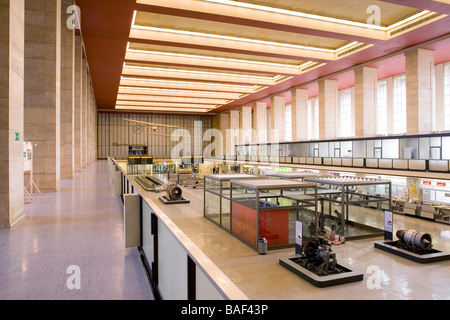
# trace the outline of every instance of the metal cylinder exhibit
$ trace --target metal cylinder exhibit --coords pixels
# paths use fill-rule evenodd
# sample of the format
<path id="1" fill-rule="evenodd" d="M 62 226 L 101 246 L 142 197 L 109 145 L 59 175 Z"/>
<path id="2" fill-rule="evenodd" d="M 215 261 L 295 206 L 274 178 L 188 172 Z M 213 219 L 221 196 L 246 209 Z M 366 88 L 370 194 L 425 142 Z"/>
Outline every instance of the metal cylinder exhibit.
<path id="1" fill-rule="evenodd" d="M 420 232 L 416 230 L 412 229 L 407 229 L 409 230 L 398 230 L 396 234 L 399 239 L 399 240 L 408 245 L 424 250 L 430 250 L 432 246 L 432 240 L 431 235 L 427 234 L 429 233 Z"/>
<path id="2" fill-rule="evenodd" d="M 166 197 L 169 199 L 174 201 L 179 200 L 182 198 L 182 192 L 181 188 L 174 184 L 170 184 L 166 189 Z"/>

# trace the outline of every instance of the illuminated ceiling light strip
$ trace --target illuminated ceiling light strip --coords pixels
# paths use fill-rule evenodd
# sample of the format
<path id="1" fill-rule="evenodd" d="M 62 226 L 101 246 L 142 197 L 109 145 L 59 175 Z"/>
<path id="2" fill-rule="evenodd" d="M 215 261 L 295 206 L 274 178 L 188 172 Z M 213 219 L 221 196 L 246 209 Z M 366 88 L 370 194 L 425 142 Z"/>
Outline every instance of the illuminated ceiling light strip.
<path id="1" fill-rule="evenodd" d="M 154 96 L 140 95 L 136 95 L 133 93 L 122 92 L 118 94 L 117 99 L 121 100 L 138 101 L 149 101 L 162 102 L 185 103 L 198 104 L 219 105 L 223 105 L 231 102 L 231 99 L 222 99 L 200 98 L 183 97 L 169 96 Z"/>
<path id="2" fill-rule="evenodd" d="M 130 87 L 126 86 L 119 86 L 119 90 L 123 89 L 124 90 L 129 90 L 147 92 L 158 92 L 170 94 L 174 94 L 172 95 L 179 94 L 181 95 L 186 94 L 194 94 L 192 95 L 202 94 L 206 95 L 211 96 L 225 95 L 223 92 L 202 91 L 188 90 L 173 89 L 151 88 Z M 240 94 L 233 94 L 231 93 L 226 95 L 232 97 L 239 98 Z M 234 98 L 229 98 L 232 99 Z"/>
<path id="3" fill-rule="evenodd" d="M 227 0 L 203 0 L 203 1 L 226 5 L 251 9 L 268 12 L 281 14 L 316 20 L 327 22 L 331 22 L 341 24 L 382 31 L 388 31 L 391 29 L 415 19 L 429 13 L 430 11 L 425 10 L 411 17 L 407 18 L 392 25 L 387 27 L 378 26 L 378 25 L 364 23 L 335 18 L 306 13 L 297 11 L 293 11 L 279 8 L 271 7 L 260 5 Z"/>
<path id="4" fill-rule="evenodd" d="M 149 96 L 164 97 L 178 97 L 195 99 L 203 99 L 214 100 L 219 101 L 216 103 L 221 103 L 220 101 L 236 100 L 242 97 L 242 94 L 237 93 L 217 92 L 196 91 L 170 90 L 155 88 L 128 87 L 127 87 L 120 86 L 118 94 L 129 94 Z"/>
<path id="5" fill-rule="evenodd" d="M 405 19 L 387 27 L 386 26 L 386 31 L 389 31 L 399 26 L 416 19 L 421 17 L 431 12 L 426 10 L 425 10 L 418 13 L 417 14 Z"/>
<path id="6" fill-rule="evenodd" d="M 118 110 L 124 110 L 145 111 L 160 111 L 167 112 L 171 111 L 180 112 L 199 112 L 204 113 L 208 112 L 213 109 L 201 109 L 181 108 L 176 108 L 156 107 L 143 107 L 123 106 L 116 106 L 115 109 Z"/>
<path id="7" fill-rule="evenodd" d="M 378 30 L 385 31 L 385 27 L 358 22 L 335 18 L 306 13 L 297 11 L 293 11 L 284 9 L 254 4 L 240 2 L 236 1 L 222 0 L 203 0 L 203 1 L 215 3 L 256 10 L 287 15 L 316 20 L 341 24 L 348 25 L 365 28 Z"/>
<path id="8" fill-rule="evenodd" d="M 337 53 L 339 53 L 348 49 L 354 46 L 357 46 L 361 44 L 362 43 L 358 42 L 354 41 L 355 42 L 352 42 L 337 49 L 336 52 Z"/>
<path id="9" fill-rule="evenodd" d="M 227 62 L 232 62 L 244 64 L 263 65 L 263 66 L 278 67 L 298 69 L 302 66 L 296 65 L 283 64 L 275 63 L 258 61 L 246 60 L 234 59 L 218 57 L 209 56 L 191 55 L 186 54 L 174 53 L 155 51 L 151 51 L 132 49 L 128 49 L 127 52 L 133 53 L 137 53 L 153 55 L 159 55 L 164 56 L 184 58 L 195 59 L 209 60 Z"/>
<path id="10" fill-rule="evenodd" d="M 119 99 L 116 101 L 116 105 L 141 106 L 148 106 L 171 107 L 184 107 L 189 108 L 206 109 L 210 109 L 215 108 L 220 106 L 222 105 L 210 104 L 196 104 L 186 103 L 166 102 L 144 101 L 138 101 L 126 99 Z"/>
<path id="11" fill-rule="evenodd" d="M 195 82 L 183 81 L 165 80 L 153 79 L 131 78 L 122 76 L 120 80 L 127 81 L 138 81 L 148 83 L 165 83 L 181 85 L 189 85 L 219 87 L 224 87 L 237 89 L 248 90 L 256 91 L 256 86 L 243 86 L 217 83 Z"/>
<path id="12" fill-rule="evenodd" d="M 129 68 L 146 70 L 151 71 L 176 72 L 181 72 L 197 74 L 212 75 L 222 76 L 239 77 L 253 79 L 272 80 L 273 82 L 274 77 L 266 76 L 248 75 L 242 74 L 238 74 L 220 73 L 214 72 L 200 71 L 194 70 L 172 69 L 158 68 L 152 67 L 130 66 L 125 64 L 124 67 Z"/>
<path id="13" fill-rule="evenodd" d="M 195 32 L 179 30 L 171 29 L 159 28 L 143 26 L 133 25 L 132 29 L 136 29 L 152 31 L 164 33 L 169 33 L 183 35 L 194 36 L 208 38 L 225 40 L 236 41 L 247 43 L 251 43 L 289 48 L 323 52 L 330 53 L 334 53 L 336 50 L 322 48 L 297 45 L 285 43 L 274 42 L 262 40 L 251 39 L 220 35 Z"/>

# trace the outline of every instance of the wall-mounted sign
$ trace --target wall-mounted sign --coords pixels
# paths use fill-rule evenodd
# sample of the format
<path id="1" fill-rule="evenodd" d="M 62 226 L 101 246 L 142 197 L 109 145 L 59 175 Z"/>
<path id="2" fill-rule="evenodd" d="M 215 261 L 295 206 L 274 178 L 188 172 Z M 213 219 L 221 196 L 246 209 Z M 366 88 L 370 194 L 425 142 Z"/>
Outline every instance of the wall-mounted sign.
<path id="1" fill-rule="evenodd" d="M 14 132 L 14 140 L 16 141 L 20 141 L 20 133 L 18 132 Z"/>

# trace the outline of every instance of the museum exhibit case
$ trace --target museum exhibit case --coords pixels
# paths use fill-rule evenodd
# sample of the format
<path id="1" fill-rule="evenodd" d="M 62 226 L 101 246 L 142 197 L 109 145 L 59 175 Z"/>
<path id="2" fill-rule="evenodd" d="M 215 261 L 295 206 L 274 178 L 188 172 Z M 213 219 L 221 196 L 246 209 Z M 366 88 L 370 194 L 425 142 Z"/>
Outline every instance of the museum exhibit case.
<path id="1" fill-rule="evenodd" d="M 356 177 L 333 177 L 306 178 L 305 181 L 317 183 L 319 207 L 318 231 L 320 235 L 325 235 L 329 233 L 334 233 L 344 240 L 372 237 L 383 235 L 384 219 L 384 210 L 392 211 L 391 196 L 391 181 L 387 180 Z"/>
<path id="2" fill-rule="evenodd" d="M 257 250 L 258 240 L 263 239 L 267 242 L 268 250 L 286 247 L 293 247 L 295 243 L 295 227 L 296 221 L 302 222 L 303 228 L 302 236 L 311 237 L 316 235 L 317 217 L 317 183 L 294 181 L 283 179 L 272 179 L 264 178 L 262 179 L 232 180 L 230 197 L 231 203 L 231 233 L 251 247 Z"/>
<path id="3" fill-rule="evenodd" d="M 227 230 L 230 231 L 231 227 L 230 222 L 230 184 L 232 180 L 253 179 L 257 179 L 261 178 L 260 176 L 245 174 L 204 174 L 204 217 L 205 217 Z"/>

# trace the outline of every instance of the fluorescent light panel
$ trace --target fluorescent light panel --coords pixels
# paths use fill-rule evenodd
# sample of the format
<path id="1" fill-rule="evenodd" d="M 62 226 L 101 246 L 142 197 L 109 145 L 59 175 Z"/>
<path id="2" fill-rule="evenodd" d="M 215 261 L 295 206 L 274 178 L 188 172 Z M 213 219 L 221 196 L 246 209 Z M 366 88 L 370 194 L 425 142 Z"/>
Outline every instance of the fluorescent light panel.
<path id="1" fill-rule="evenodd" d="M 207 91 L 213 91 L 213 89 L 228 92 L 251 93 L 256 92 L 258 86 L 246 86 L 234 85 L 222 83 L 209 83 L 205 82 L 185 81 L 165 80 L 155 79 L 135 78 L 125 77 L 121 77 L 121 81 L 125 83 L 130 82 L 134 82 L 137 84 L 147 87 L 156 87 L 160 86 L 177 87 L 183 86 L 192 88 L 196 87 L 203 88 L 211 88 L 211 90 L 204 90 Z"/>
<path id="2" fill-rule="evenodd" d="M 259 65 L 263 66 L 276 67 L 297 69 L 301 68 L 301 65 L 282 64 L 278 63 L 267 62 L 250 60 L 244 60 L 227 58 L 210 56 L 193 55 L 177 53 L 166 52 L 154 51 L 141 50 L 133 49 L 127 49 L 127 53 L 136 53 L 152 55 L 156 55 L 172 57 L 181 58 L 193 59 L 210 60 L 221 62 L 230 62 L 244 64 Z"/>
<path id="3" fill-rule="evenodd" d="M 152 27 L 136 25 L 131 26 L 133 29 L 142 30 L 152 31 L 164 33 L 168 33 L 182 35 L 193 36 L 216 39 L 225 40 L 237 41 L 247 43 L 252 43 L 266 45 L 296 49 L 324 52 L 327 53 L 334 53 L 336 50 L 317 47 L 305 46 L 286 43 L 276 42 L 261 40 L 228 36 L 195 32 L 181 30 L 161 28 Z"/>
<path id="4" fill-rule="evenodd" d="M 153 76 L 157 73 L 169 75 L 174 74 L 180 77 L 186 78 L 188 77 L 192 79 L 198 79 L 199 77 L 203 77 L 203 80 L 210 79 L 217 81 L 221 81 L 241 83 L 249 83 L 263 85 L 273 85 L 275 76 L 263 76 L 244 74 L 228 73 L 224 73 L 205 71 L 194 70 L 178 69 L 174 69 L 153 67 L 131 66 L 124 63 L 124 69 L 127 68 L 138 71 L 142 69 L 143 73 L 133 74 L 134 75 L 149 76 Z M 124 70 L 125 75 L 128 70 Z"/>
<path id="5" fill-rule="evenodd" d="M 169 96 L 189 97 L 204 98 L 209 98 L 226 99 L 231 100 L 238 99 L 242 96 L 240 94 L 219 92 L 203 91 L 182 90 L 178 89 L 171 89 L 151 88 L 129 87 L 123 86 L 119 86 L 119 93 L 124 92 L 134 92 L 138 94 L 160 95 Z"/>
<path id="6" fill-rule="evenodd" d="M 115 109 L 118 110 L 140 111 L 150 111 L 171 112 L 184 112 L 201 113 L 205 113 L 211 110 L 206 109 L 200 109 L 180 108 L 170 108 L 162 107 L 164 108 L 156 107 L 144 107 L 124 106 L 116 106 Z"/>
<path id="7" fill-rule="evenodd" d="M 160 96 L 140 95 L 136 95 L 132 93 L 131 94 L 125 93 L 119 93 L 117 99 L 123 100 L 146 101 L 174 102 L 181 103 L 204 104 L 219 105 L 223 105 L 232 101 L 230 100 L 221 99 L 203 98 L 191 98 L 187 97 L 165 96 Z"/>
<path id="8" fill-rule="evenodd" d="M 131 106 L 138 107 L 142 106 L 163 107 L 179 107 L 199 109 L 213 109 L 218 107 L 221 105 L 207 104 L 200 104 L 184 103 L 166 102 L 144 101 L 139 101 L 127 99 L 124 99 L 118 98 L 117 102 L 116 100 L 116 105 L 127 106 Z"/>

